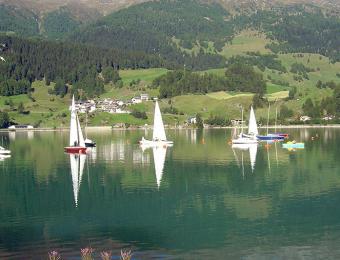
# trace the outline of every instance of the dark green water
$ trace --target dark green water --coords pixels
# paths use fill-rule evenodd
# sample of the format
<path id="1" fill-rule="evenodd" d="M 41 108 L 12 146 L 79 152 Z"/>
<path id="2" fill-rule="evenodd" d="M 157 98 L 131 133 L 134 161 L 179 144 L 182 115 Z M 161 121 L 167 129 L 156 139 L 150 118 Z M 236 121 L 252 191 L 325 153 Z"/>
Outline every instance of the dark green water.
<path id="1" fill-rule="evenodd" d="M 121 248 L 131 248 L 134 252 L 134 259 L 340 259 L 340 129 L 305 129 L 288 131 L 296 140 L 305 142 L 306 149 L 297 151 L 289 151 L 282 149 L 280 144 L 272 145 L 268 148 L 261 144 L 257 149 L 255 166 L 248 150 L 233 150 L 229 144 L 230 130 L 207 130 L 202 133 L 189 130 L 168 131 L 169 139 L 176 141 L 173 148 L 167 148 L 162 175 L 162 163 L 155 168 L 154 156 L 162 162 L 162 152 L 155 155 L 153 149 L 142 152 L 136 143 L 144 135 L 144 131 L 123 131 L 91 132 L 90 137 L 97 141 L 98 147 L 85 157 L 72 159 L 62 151 L 68 140 L 68 133 L 55 132 L 29 133 L 0 133 L 4 145 L 12 150 L 13 157 L 0 161 L 0 259 L 45 259 L 50 250 L 58 250 L 65 259 L 79 259 L 79 248 L 91 245 L 97 252 L 110 249 L 117 256 Z M 75 163 L 72 173 L 71 162 Z"/>

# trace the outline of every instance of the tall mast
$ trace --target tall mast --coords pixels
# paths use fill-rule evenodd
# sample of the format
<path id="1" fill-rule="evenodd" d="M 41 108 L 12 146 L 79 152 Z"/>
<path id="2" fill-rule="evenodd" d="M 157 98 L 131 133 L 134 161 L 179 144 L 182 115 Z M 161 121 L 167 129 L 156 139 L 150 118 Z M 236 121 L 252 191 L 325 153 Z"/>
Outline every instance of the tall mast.
<path id="1" fill-rule="evenodd" d="M 275 122 L 275 134 L 277 131 L 277 120 L 278 112 L 277 107 L 276 105 L 276 109 Z"/>
<path id="2" fill-rule="evenodd" d="M 268 128 L 269 126 L 269 120 L 270 106 L 270 102 L 267 103 L 269 104 L 268 107 L 267 121 L 267 136 L 269 132 Z"/>
<path id="3" fill-rule="evenodd" d="M 243 133 L 243 106 L 241 106 L 241 133 Z"/>

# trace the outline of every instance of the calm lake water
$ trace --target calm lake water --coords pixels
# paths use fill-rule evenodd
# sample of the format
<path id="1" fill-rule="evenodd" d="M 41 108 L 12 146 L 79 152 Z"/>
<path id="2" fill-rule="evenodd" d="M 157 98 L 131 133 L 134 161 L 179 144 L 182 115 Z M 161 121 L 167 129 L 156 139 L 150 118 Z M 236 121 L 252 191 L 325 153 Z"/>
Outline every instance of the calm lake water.
<path id="1" fill-rule="evenodd" d="M 0 259 L 45 259 L 50 250 L 58 250 L 65 259 L 79 259 L 79 249 L 91 245 L 97 253 L 103 250 L 112 250 L 117 259 L 121 248 L 133 249 L 135 259 L 340 259 L 340 129 L 317 129 L 287 130 L 293 139 L 305 142 L 305 150 L 289 151 L 281 148 L 280 142 L 266 147 L 263 143 L 254 149 L 233 149 L 228 143 L 232 131 L 222 129 L 199 132 L 192 130 L 168 131 L 169 139 L 175 142 L 172 148 L 142 151 L 136 143 L 144 135 L 144 131 L 118 131 L 90 132 L 90 137 L 97 142 L 98 147 L 85 156 L 71 156 L 63 152 L 63 148 L 68 142 L 68 132 L 0 133 L 4 145 L 12 150 L 12 157 L 0 161 Z M 150 130 L 146 135 L 151 136 Z"/>

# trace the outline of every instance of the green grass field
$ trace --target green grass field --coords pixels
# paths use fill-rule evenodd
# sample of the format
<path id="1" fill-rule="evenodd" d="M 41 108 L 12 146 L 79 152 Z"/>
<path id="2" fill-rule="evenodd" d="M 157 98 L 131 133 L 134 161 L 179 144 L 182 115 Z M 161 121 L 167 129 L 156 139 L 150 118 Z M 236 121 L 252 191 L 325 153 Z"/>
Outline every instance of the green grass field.
<path id="1" fill-rule="evenodd" d="M 125 86 L 126 85 L 130 84 L 130 82 L 140 80 L 146 83 L 147 84 L 149 84 L 156 78 L 167 73 L 168 70 L 163 68 L 153 68 L 151 69 L 131 70 L 120 70 L 119 72 L 123 82 Z"/>
<path id="2" fill-rule="evenodd" d="M 244 31 L 243 31 L 233 39 L 231 43 L 227 43 L 224 47 L 221 53 L 224 56 L 228 58 L 235 55 L 242 55 L 246 53 L 247 52 L 259 52 L 263 54 L 271 53 L 271 51 L 265 47 L 265 46 L 271 42 L 271 41 L 267 39 L 265 35 L 259 32 L 250 30 L 246 30 Z"/>

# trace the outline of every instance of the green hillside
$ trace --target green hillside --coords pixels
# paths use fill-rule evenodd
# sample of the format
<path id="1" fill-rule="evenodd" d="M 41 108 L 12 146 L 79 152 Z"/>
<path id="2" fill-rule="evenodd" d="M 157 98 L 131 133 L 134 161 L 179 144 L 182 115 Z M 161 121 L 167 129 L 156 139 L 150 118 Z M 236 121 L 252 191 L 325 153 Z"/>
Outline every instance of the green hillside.
<path id="1" fill-rule="evenodd" d="M 60 39 L 66 37 L 64 36 L 68 34 L 71 32 L 75 31 L 81 24 L 81 22 L 75 19 L 69 10 L 65 7 L 52 12 L 47 13 L 42 19 L 43 35 L 49 37 L 47 38 L 56 39 Z"/>
<path id="2" fill-rule="evenodd" d="M 167 123 L 181 122 L 190 115 L 201 113 L 204 119 L 217 115 L 232 118 L 239 116 L 239 105 L 246 107 L 257 101 L 259 118 L 266 117 L 267 99 L 277 106 L 285 105 L 294 112 L 291 118 L 303 114 L 303 104 L 310 98 L 317 108 L 325 98 L 333 96 L 334 90 L 340 82 L 340 19 L 317 5 L 290 4 L 284 5 L 273 3 L 267 8 L 242 12 L 242 8 L 237 11 L 222 8 L 217 2 L 192 0 L 159 0 L 131 6 L 90 22 L 66 6 L 37 14 L 23 7 L 0 4 L 0 30 L 8 35 L 0 35 L 1 54 L 7 61 L 0 64 L 0 94 L 12 97 L 1 97 L 0 100 L 15 122 L 59 126 L 68 121 L 64 114 L 72 92 L 79 98 L 96 97 L 110 97 L 126 100 L 145 92 L 163 98 L 161 104 Z M 153 109 L 151 103 L 136 108 L 147 112 L 148 120 L 136 120 L 130 116 L 99 114 L 90 119 L 90 124 L 111 124 L 120 120 L 133 124 L 151 123 Z M 44 85 L 57 81 L 61 82 L 61 93 Z M 18 113 L 15 109 L 22 100 L 30 114 Z M 119 70 L 121 80 L 111 81 L 105 76 Z M 36 90 L 30 94 L 29 84 Z M 22 36 L 8 36 L 9 32 Z M 25 39 L 31 36 L 39 36 L 32 39 Z"/>
<path id="3" fill-rule="evenodd" d="M 37 21 L 37 16 L 29 10 L 16 8 L 16 7 L 5 5 L 0 3 L 0 31 L 8 33 L 16 33 L 23 36 L 33 36 L 39 34 L 39 25 Z"/>

